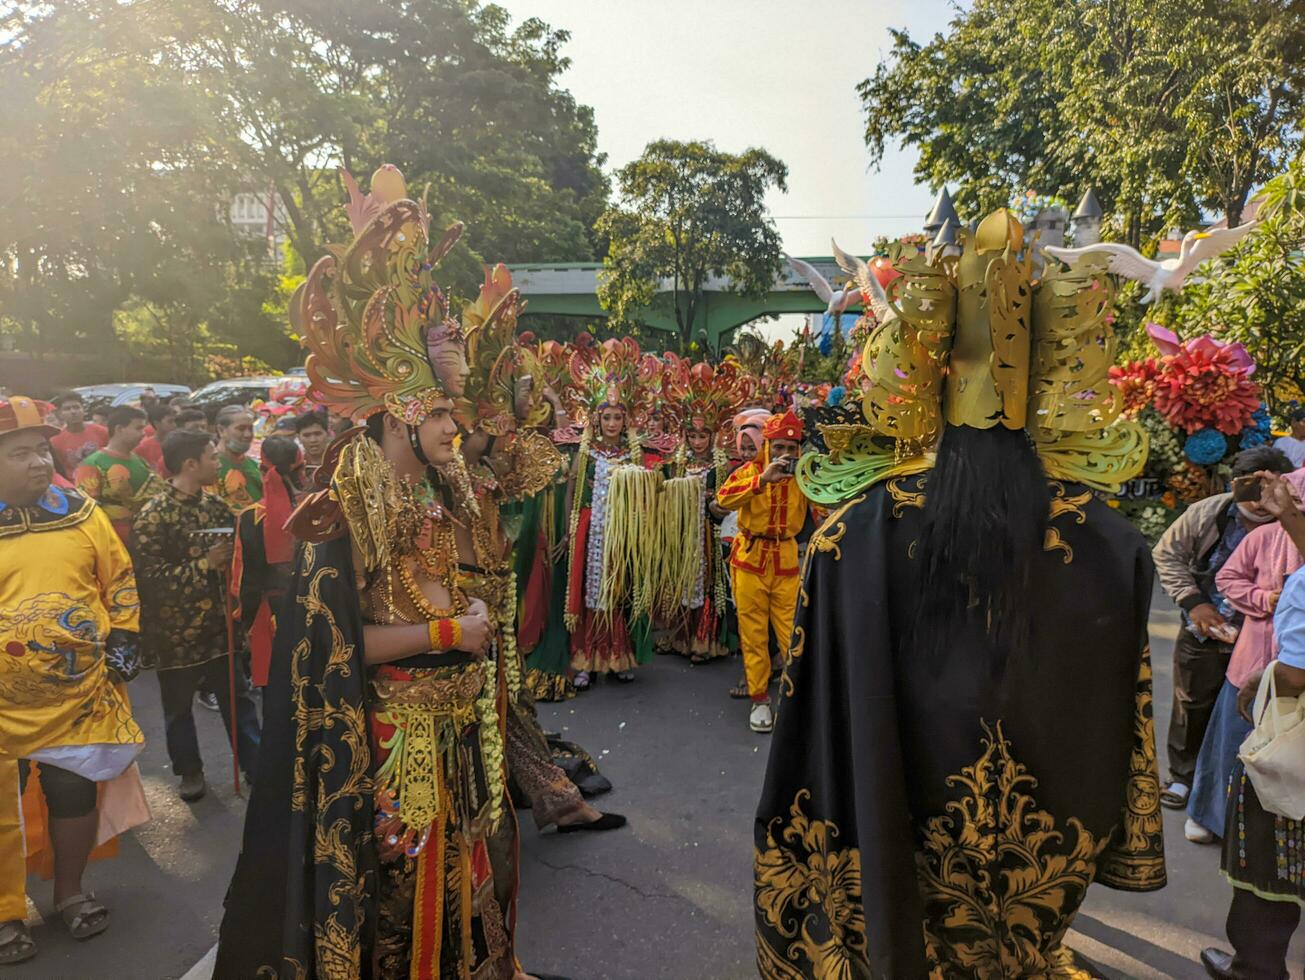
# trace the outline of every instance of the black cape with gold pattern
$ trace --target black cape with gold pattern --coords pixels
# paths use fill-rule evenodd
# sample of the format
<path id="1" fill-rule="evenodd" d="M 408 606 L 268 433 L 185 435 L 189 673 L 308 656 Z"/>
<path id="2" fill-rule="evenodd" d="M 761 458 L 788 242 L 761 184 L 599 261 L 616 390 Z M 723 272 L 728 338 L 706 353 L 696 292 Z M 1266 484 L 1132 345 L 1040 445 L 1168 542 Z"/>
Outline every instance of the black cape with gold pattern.
<path id="1" fill-rule="evenodd" d="M 762 977 L 980 977 L 1071 976 L 1061 941 L 1091 881 L 1140 892 L 1163 886 L 1165 878 L 1151 704 L 1147 625 L 1153 570 L 1145 542 L 1127 522 L 1082 487 L 1053 483 L 1051 520 L 1029 603 L 1033 611 L 1031 655 L 994 677 L 977 635 L 926 665 L 903 639 L 917 600 L 921 570 L 909 555 L 920 530 L 927 474 L 883 483 L 832 514 L 810 543 L 755 835 L 757 963 Z"/>
<path id="2" fill-rule="evenodd" d="M 375 878 L 375 851 L 372 841 L 373 804 L 365 697 L 361 612 L 353 577 L 349 537 L 299 547 L 293 583 L 278 623 L 268 684 L 264 694 L 263 738 L 256 781 L 247 810 L 241 854 L 226 899 L 214 976 L 220 980 L 336 978 L 366 978 L 372 976 Z"/>

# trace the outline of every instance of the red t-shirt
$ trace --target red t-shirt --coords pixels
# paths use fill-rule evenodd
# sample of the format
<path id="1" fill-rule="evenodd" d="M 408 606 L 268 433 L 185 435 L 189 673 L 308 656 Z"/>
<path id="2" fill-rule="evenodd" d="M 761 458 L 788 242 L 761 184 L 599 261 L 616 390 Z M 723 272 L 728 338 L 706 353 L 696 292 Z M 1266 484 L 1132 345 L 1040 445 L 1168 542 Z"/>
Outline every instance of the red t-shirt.
<path id="1" fill-rule="evenodd" d="M 160 440 L 154 434 L 143 439 L 134 452 L 146 461 L 155 472 L 164 478 L 168 477 L 164 463 Z"/>
<path id="2" fill-rule="evenodd" d="M 106 447 L 108 442 L 108 433 L 106 428 L 87 421 L 80 432 L 73 433 L 65 429 L 50 439 L 52 450 L 56 455 L 63 471 L 71 477 L 84 458 Z"/>

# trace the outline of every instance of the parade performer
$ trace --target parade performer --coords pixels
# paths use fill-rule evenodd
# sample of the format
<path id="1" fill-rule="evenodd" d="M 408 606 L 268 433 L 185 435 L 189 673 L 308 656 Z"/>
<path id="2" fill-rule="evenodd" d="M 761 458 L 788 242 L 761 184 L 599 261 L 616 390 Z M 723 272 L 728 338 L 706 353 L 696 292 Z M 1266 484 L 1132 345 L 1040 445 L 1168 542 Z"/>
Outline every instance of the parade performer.
<path id="1" fill-rule="evenodd" d="M 1114 423 L 1121 401 L 1106 375 L 1114 353 L 1113 296 L 1106 256 L 1089 255 L 1068 268 L 1052 263 L 1034 286 L 1022 226 L 1002 209 L 960 235 L 961 248 L 897 254 L 891 301 L 864 262 L 841 256 L 869 298 L 877 323 L 864 349 L 864 424 L 824 426 L 827 454 L 803 456 L 797 477 L 810 498 L 835 509 L 810 540 L 765 785 L 755 827 L 755 903 L 759 968 L 763 976 L 1080 977 L 1062 943 L 1090 882 L 1141 892 L 1166 882 L 1146 635 L 1153 569 L 1144 539 L 1091 491 L 1112 491 L 1142 468 L 1146 436 L 1133 422 Z"/>
<path id="2" fill-rule="evenodd" d="M 348 176 L 353 244 L 318 261 L 291 303 L 292 321 L 307 345 L 312 399 L 367 425 L 364 434 L 346 433 L 326 454 L 331 488 L 304 499 L 291 527 L 301 540 L 291 592 L 278 627 L 265 703 L 265 749 L 247 815 L 243 846 L 222 925 L 215 976 L 512 978 L 517 975 L 514 946 L 517 848 L 515 821 L 505 794 L 504 709 L 515 664 L 495 647 L 486 602 L 463 588 L 458 554 L 471 551 L 470 529 L 457 521 L 430 472 L 453 462 L 458 428 L 452 414 L 468 373 L 461 332 L 433 278 L 433 270 L 461 235 L 462 225 L 452 225 L 432 247 L 425 206 L 408 199 L 400 172 L 388 165 L 378 170 L 365 197 Z"/>
<path id="3" fill-rule="evenodd" d="M 291 582 L 293 570 L 294 540 L 286 526 L 296 502 L 303 491 L 300 475 L 303 471 L 298 444 L 291 436 L 270 436 L 262 443 L 260 466 L 264 490 L 263 499 L 244 510 L 237 516 L 230 592 L 235 604 L 233 613 L 246 635 L 250 657 L 250 682 L 255 687 L 264 687 L 267 682 L 277 612 Z M 320 428 L 317 416 L 304 416 L 310 418 Z"/>
<path id="4" fill-rule="evenodd" d="M 575 764 L 567 771 L 554 762 L 554 749 L 540 727 L 517 642 L 518 629 L 516 569 L 511 557 L 512 546 L 501 519 L 503 509 L 544 492 L 563 470 L 565 459 L 539 427 L 558 412 L 548 385 L 535 383 L 542 366 L 529 343 L 518 343 L 515 333 L 518 316 L 524 307 L 506 266 L 488 267 L 476 302 L 464 304 L 462 318 L 470 369 L 460 421 L 465 433 L 458 456 L 434 470 L 455 519 L 468 533 L 459 537 L 459 574 L 465 590 L 484 599 L 498 642 L 498 655 L 507 664 L 506 760 L 513 787 L 529 801 L 534 821 L 540 829 L 556 824 L 560 833 L 617 829 L 627 824 L 624 816 L 599 812 L 584 802 L 582 787 L 591 794 L 611 789 L 586 752 L 573 744 L 557 739 L 557 751 Z"/>
<path id="5" fill-rule="evenodd" d="M 728 655 L 738 648 L 738 636 L 730 631 L 726 611 L 730 586 L 727 563 L 721 549 L 720 524 L 727 512 L 716 503 L 716 493 L 730 473 L 729 457 L 720 444 L 735 413 L 753 392 L 753 380 L 742 373 L 735 362 L 728 360 L 717 366 L 703 362 L 695 365 L 668 353 L 663 387 L 668 413 L 682 431 L 683 441 L 670 460 L 664 494 L 670 499 L 682 490 L 690 495 L 690 523 L 695 529 L 700 546 L 683 591 L 670 597 L 672 607 L 659 611 L 671 628 L 670 648 L 698 663 Z"/>
<path id="6" fill-rule="evenodd" d="M 567 478 L 574 464 L 574 445 L 565 439 L 556 439 L 555 443 L 563 456 L 563 467 L 559 477 L 539 492 L 523 499 L 518 505 L 505 505 L 505 519 L 519 519 L 514 556 L 518 585 L 518 645 L 526 661 L 526 683 L 535 701 L 562 701 L 576 696 L 570 675 L 570 636 L 565 623 L 568 512 L 565 507 Z M 543 396 L 552 412 L 539 422 L 542 431 L 568 433 L 574 432 L 559 392 L 566 390 L 570 349 L 553 341 L 538 342 L 524 333 L 519 342 L 527 349 L 530 375 L 542 386 Z"/>
<path id="7" fill-rule="evenodd" d="M 739 512 L 739 528 L 730 557 L 745 672 L 752 707 L 748 721 L 752 730 L 762 734 L 772 730 L 774 719 L 769 693 L 772 672 L 769 645 L 771 628 L 782 649 L 789 642 L 798 590 L 798 549 L 796 537 L 807 517 L 807 500 L 792 476 L 803 433 L 803 425 L 792 409 L 780 415 L 770 417 L 761 430 L 763 445 L 757 458 L 734 471 L 717 492 L 717 503 L 724 509 Z"/>
<path id="8" fill-rule="evenodd" d="M 635 666 L 650 662 L 653 655 L 648 618 L 630 616 L 632 583 L 617 581 L 612 573 L 607 537 L 615 532 L 638 535 L 639 509 L 610 506 L 609 495 L 614 473 L 624 466 L 649 469 L 659 464 L 661 458 L 644 452 L 638 426 L 643 396 L 658 377 L 660 365 L 656 358 L 642 356 L 634 340 L 626 338 L 575 351 L 570 362 L 577 412 L 584 426 L 567 486 L 565 508 L 568 518 L 568 568 L 565 622 L 571 635 L 571 665 L 576 690 L 587 690 L 592 676 L 612 672 L 620 682 L 633 681 Z"/>
<path id="9" fill-rule="evenodd" d="M 50 443 L 60 430 L 46 424 L 32 400 L 16 396 L 0 399 L 0 651 L 0 822 L 0 964 L 18 963 L 34 957 L 38 951 L 26 924 L 25 881 L 37 842 L 48 829 L 24 824 L 19 799 L 36 762 L 55 859 L 54 901 L 56 909 L 75 939 L 86 939 L 107 929 L 109 910 L 82 887 L 82 874 L 94 847 L 140 820 L 118 823 L 116 830 L 98 799 L 112 781 L 140 785 L 134 762 L 145 744 L 122 685 L 139 669 L 138 641 L 139 605 L 130 559 L 103 510 L 91 498 L 50 485 L 54 472 Z"/>

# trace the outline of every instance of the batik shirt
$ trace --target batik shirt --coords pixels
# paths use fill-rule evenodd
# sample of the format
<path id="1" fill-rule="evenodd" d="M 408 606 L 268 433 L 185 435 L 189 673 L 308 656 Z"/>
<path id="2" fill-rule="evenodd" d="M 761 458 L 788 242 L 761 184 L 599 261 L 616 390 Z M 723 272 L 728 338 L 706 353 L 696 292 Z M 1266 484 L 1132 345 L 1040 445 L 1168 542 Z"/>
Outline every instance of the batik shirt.
<path id="1" fill-rule="evenodd" d="M 74 477 L 78 490 L 83 494 L 96 500 L 109 518 L 119 536 L 124 542 L 130 544 L 132 521 L 145 502 L 158 489 L 157 480 L 146 461 L 134 453 L 124 457 L 105 449 L 96 452 L 85 458 L 77 469 Z"/>
<path id="2" fill-rule="evenodd" d="M 44 750 L 59 749 L 65 753 L 58 765 L 75 770 L 120 772 L 138 752 L 144 738 L 124 697 L 115 689 L 107 655 L 115 642 L 134 642 L 140 622 L 136 584 L 128 555 L 101 508 L 81 494 L 52 487 L 35 506 L 0 506 L 0 759 L 28 758 Z"/>
<path id="3" fill-rule="evenodd" d="M 221 569 L 210 566 L 205 555 L 220 538 L 195 532 L 232 525 L 232 514 L 222 500 L 206 491 L 191 495 L 166 482 L 138 513 L 134 525 L 138 573 L 143 599 L 141 622 L 143 663 L 148 667 L 167 669 L 197 665 L 227 654 L 227 638 Z"/>
<path id="4" fill-rule="evenodd" d="M 235 514 L 261 500 L 263 496 L 263 481 L 258 462 L 248 455 L 232 456 L 224 451 L 218 451 L 218 480 L 216 486 L 216 493 L 227 505 L 231 512 Z"/>

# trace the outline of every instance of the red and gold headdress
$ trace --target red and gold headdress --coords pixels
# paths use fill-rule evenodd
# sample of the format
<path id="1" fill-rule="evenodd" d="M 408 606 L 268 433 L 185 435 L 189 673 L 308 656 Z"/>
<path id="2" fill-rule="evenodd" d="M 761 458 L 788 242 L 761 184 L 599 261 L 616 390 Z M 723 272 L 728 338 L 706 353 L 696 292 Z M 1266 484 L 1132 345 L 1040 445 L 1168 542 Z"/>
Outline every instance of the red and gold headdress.
<path id="1" fill-rule="evenodd" d="M 465 343 L 460 325 L 448 315 L 447 301 L 432 277 L 434 269 L 462 235 L 462 223 L 452 224 L 432 248 L 428 237 L 430 217 L 424 204 L 408 199 L 402 173 L 386 164 L 373 173 L 370 193 L 364 196 L 349 173 L 343 175 L 352 200 L 346 208 L 356 237 L 348 247 L 335 246 L 313 268 L 290 302 L 290 320 L 309 352 L 305 367 L 311 381 L 310 398 L 334 411 L 358 421 L 384 410 L 409 425 L 421 424 L 437 400 L 463 397 L 466 381 Z"/>
<path id="2" fill-rule="evenodd" d="M 683 428 L 700 428 L 718 434 L 727 428 L 735 413 L 755 395 L 756 379 L 745 373 L 732 357 L 717 365 L 701 362 L 695 364 L 672 353 L 667 353 L 664 358 L 666 364 L 663 377 L 664 409 L 674 423 Z"/>
<path id="3" fill-rule="evenodd" d="M 569 393 L 574 411 L 583 422 L 590 424 L 604 407 L 620 407 L 626 410 L 628 419 L 636 428 L 643 422 L 660 387 L 661 362 L 653 355 L 641 353 L 639 346 L 633 338 L 609 339 L 599 344 L 576 348 L 571 355 L 569 366 L 573 386 Z"/>

